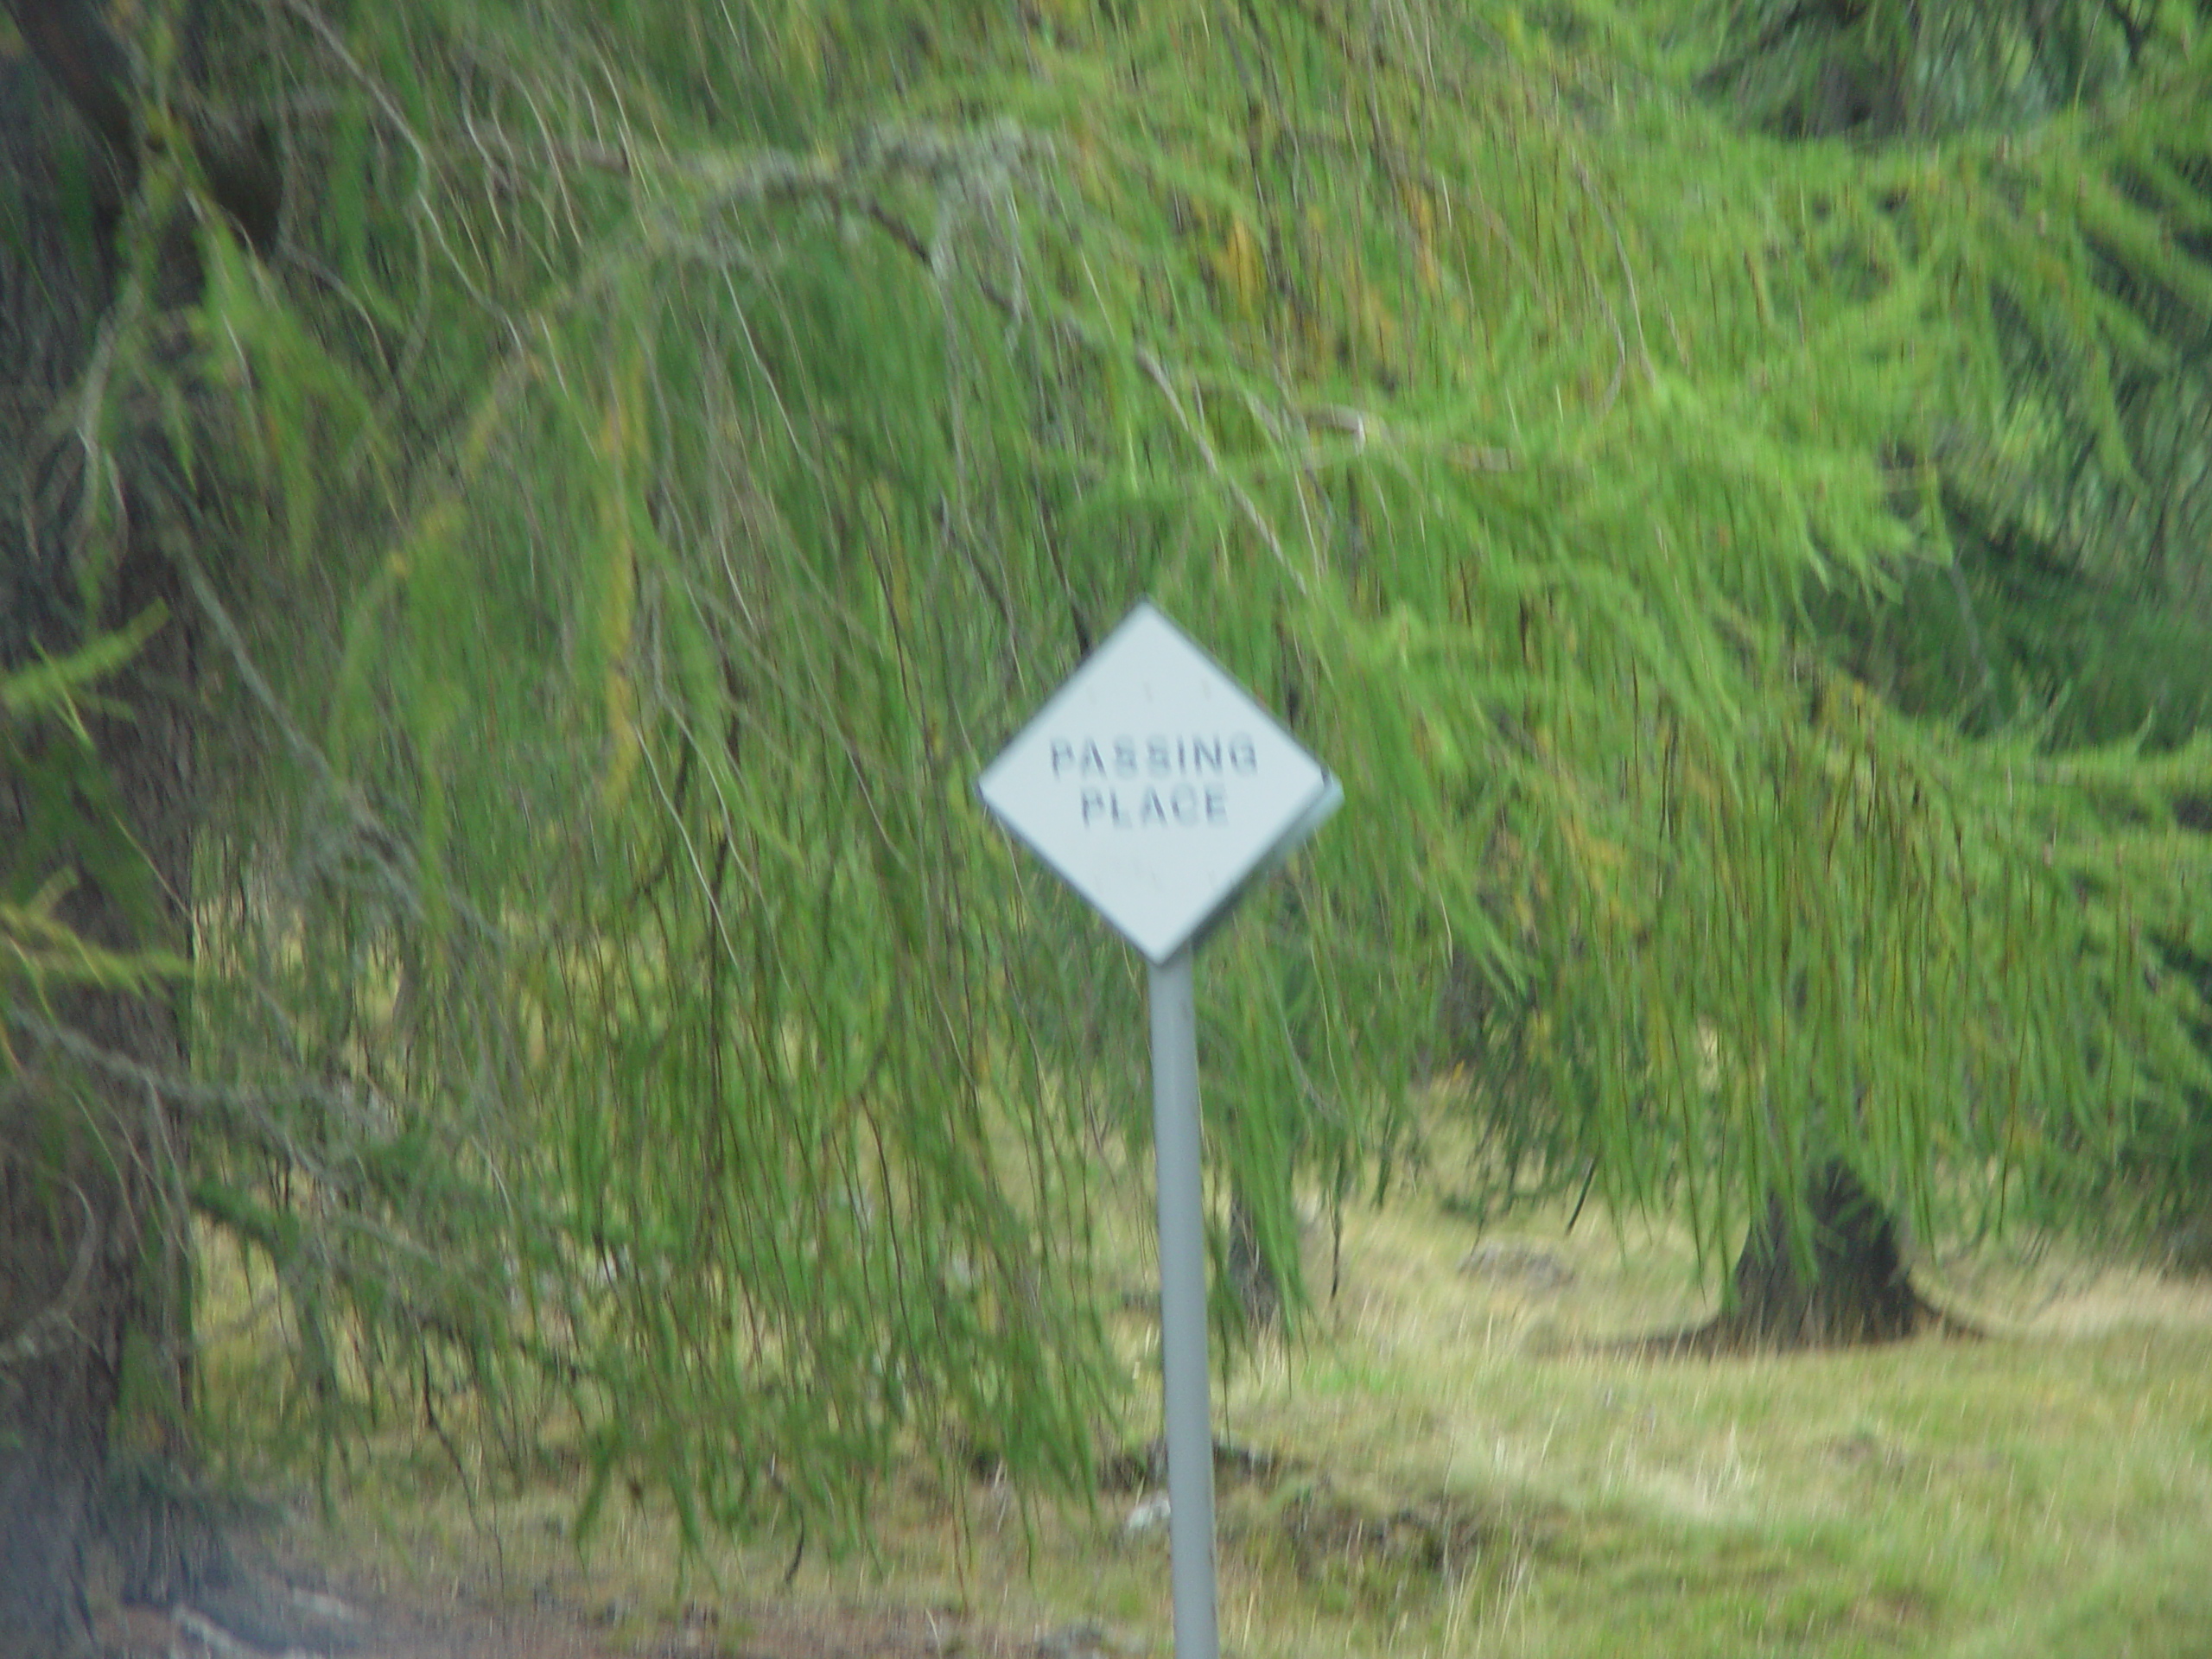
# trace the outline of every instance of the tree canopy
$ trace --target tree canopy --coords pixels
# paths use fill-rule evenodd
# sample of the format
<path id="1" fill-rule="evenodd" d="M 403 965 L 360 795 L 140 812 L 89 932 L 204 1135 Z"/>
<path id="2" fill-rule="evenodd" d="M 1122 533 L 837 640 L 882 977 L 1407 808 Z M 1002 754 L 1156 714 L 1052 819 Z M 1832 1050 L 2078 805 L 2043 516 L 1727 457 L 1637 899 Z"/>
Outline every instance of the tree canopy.
<path id="1" fill-rule="evenodd" d="M 988 824 L 971 792 L 981 763 L 1141 594 L 1180 619 L 1342 776 L 1348 802 L 1327 835 L 1209 949 L 1201 1018 L 1215 1149 L 1287 1270 L 1297 1181 L 1341 1201 L 1403 1147 L 1410 1089 L 1470 1042 L 1500 1179 L 1593 1180 L 1615 1205 L 1676 1205 L 1715 1251 L 1830 1159 L 1923 1218 L 1948 1192 L 2056 1191 L 2199 1090 L 2206 857 L 2205 332 L 2212 323 L 2212 39 L 2189 4 L 1300 3 L 429 0 L 409 7 L 236 2 L 195 13 L 138 7 L 146 162 L 94 373 L 73 395 L 94 537 L 124 532 L 101 479 L 161 453 L 199 505 L 170 550 L 204 632 L 188 1076 L 149 1080 L 195 1129 L 181 1198 L 278 1287 L 294 1345 L 289 1409 L 325 1444 L 415 1398 L 469 1389 L 493 1445 L 577 1436 L 599 1476 L 650 1478 L 699 1527 L 842 1519 L 893 1457 L 993 1451 L 1020 1477 L 1079 1484 L 1119 1383 L 1095 1295 L 1100 1160 L 1144 1145 L 1138 982 L 1123 952 Z M 277 235 L 257 253 L 212 203 L 200 154 L 155 138 L 199 118 L 266 137 L 288 181 Z M 9 1043 L 60 1047 L 31 896 L 9 894 Z M 205 281 L 181 314 L 162 302 L 153 251 L 182 209 Z"/>

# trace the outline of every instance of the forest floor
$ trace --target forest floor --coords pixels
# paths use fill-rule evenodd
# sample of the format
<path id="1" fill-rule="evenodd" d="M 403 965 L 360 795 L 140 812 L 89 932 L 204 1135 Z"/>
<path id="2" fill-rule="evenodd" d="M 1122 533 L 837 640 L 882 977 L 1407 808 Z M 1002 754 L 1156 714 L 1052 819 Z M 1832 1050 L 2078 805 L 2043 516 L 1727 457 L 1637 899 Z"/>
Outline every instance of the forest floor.
<path id="1" fill-rule="evenodd" d="M 1679 1235 L 1554 1217 L 1484 1230 L 1433 1172 L 1427 1188 L 1347 1221 L 1333 1297 L 1326 1232 L 1310 1241 L 1319 1306 L 1306 1341 L 1236 1363 L 1218 1413 L 1223 1650 L 1235 1659 L 1491 1655 L 1503 1659 L 1943 1656 L 1952 1659 L 2206 1659 L 2212 1639 L 2212 1280 L 2030 1244 L 1933 1253 L 1915 1269 L 1924 1291 L 1986 1333 L 1834 1354 L 1663 1361 L 1620 1351 L 1613 1339 L 1688 1323 L 1705 1308 L 1694 1257 Z M 297 1603 L 289 1630 L 238 1645 L 245 1621 L 126 1609 L 109 1620 L 117 1654 L 251 1659 L 286 1650 L 382 1659 L 609 1659 L 638 1655 L 778 1659 L 1165 1659 L 1172 1651 L 1166 1538 L 1136 1460 L 1094 1509 L 1024 1503 L 1002 1486 L 912 1473 L 885 1494 L 867 1554 L 838 1560 L 783 1541 L 682 1552 L 671 1522 L 648 1502 L 610 1501 L 586 1553 L 573 1542 L 574 1482 L 461 1486 L 442 1447 L 391 1447 L 359 1466 L 334 1511 L 303 1498 L 267 1545 L 281 1570 L 261 1599 Z M 1155 1349 L 1132 1268 L 1130 1446 L 1142 1446 Z"/>

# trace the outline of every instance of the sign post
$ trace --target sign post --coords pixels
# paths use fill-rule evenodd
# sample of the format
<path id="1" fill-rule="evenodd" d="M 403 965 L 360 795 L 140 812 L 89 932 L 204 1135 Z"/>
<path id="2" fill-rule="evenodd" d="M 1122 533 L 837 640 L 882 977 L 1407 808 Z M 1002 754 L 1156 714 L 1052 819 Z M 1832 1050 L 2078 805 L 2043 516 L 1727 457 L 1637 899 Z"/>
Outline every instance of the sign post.
<path id="1" fill-rule="evenodd" d="M 1213 1470 L 1210 1416 L 1208 1329 L 1192 950 L 1188 945 L 1148 972 L 1154 1084 L 1165 1433 L 1168 1461 L 1173 1625 L 1177 1659 L 1217 1659 Z"/>
<path id="2" fill-rule="evenodd" d="M 1277 866 L 1342 803 L 1341 786 L 1205 653 L 1147 602 L 1141 603 L 984 772 L 978 791 L 988 807 L 1148 958 L 1160 1275 L 1165 1433 L 1168 1454 L 1172 1580 L 1176 1659 L 1218 1659 L 1201 1148 L 1192 959 L 1198 944 L 1257 879 Z"/>

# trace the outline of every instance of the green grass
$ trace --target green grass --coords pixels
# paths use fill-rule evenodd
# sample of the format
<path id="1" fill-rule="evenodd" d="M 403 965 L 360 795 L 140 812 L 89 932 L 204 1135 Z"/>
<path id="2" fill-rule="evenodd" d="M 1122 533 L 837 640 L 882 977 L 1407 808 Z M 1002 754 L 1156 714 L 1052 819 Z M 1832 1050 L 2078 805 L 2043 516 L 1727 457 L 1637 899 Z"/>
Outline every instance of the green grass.
<path id="1" fill-rule="evenodd" d="M 1325 1341 L 1234 1392 L 1231 1421 L 1243 1434 L 1349 1471 L 1394 1495 L 1439 1491 L 1523 1519 L 1525 1561 L 1480 1607 L 1405 1605 L 1407 1624 L 1370 1650 L 1592 1656 L 1619 1653 L 1846 1655 L 1898 1653 L 2212 1654 L 2212 1286 L 2192 1289 L 2112 1272 L 2054 1296 L 2049 1281 L 2017 1276 L 2005 1300 L 1951 1298 L 1993 1332 L 1987 1342 L 1930 1340 L 1865 1352 L 1692 1362 L 1633 1358 L 1595 1350 L 1586 1339 L 1665 1326 L 1694 1316 L 1685 1255 L 1664 1238 L 1622 1247 L 1601 1234 L 1522 1236 L 1574 1269 L 1574 1281 L 1553 1294 L 1510 1276 L 1479 1280 L 1454 1269 L 1475 1235 L 1416 1206 L 1364 1222 L 1353 1243 L 1354 1274 Z M 1251 1650 L 1297 1651 L 1295 1623 Z M 1363 1651 L 1331 1631 L 1312 1651 Z"/>
<path id="2" fill-rule="evenodd" d="M 1221 1484 L 1222 1617 L 1226 1649 L 1240 1656 L 1493 1655 L 1507 1659 L 1950 1654 L 1959 1659 L 2212 1655 L 2212 1286 L 2046 1258 L 2031 1271 L 1994 1257 L 1942 1262 L 1938 1294 L 1993 1333 L 1983 1342 L 1928 1339 L 1880 1351 L 1717 1361 L 1657 1361 L 1605 1351 L 1602 1339 L 1684 1322 L 1700 1310 L 1681 1240 L 1522 1225 L 1511 1236 L 1572 1281 L 1459 1269 L 1479 1233 L 1433 1194 L 1413 1193 L 1387 1211 L 1350 1217 L 1341 1287 L 1305 1345 L 1241 1365 L 1219 1411 L 1223 1434 L 1277 1461 Z M 1031 1510 L 987 1484 L 954 1493 L 916 1475 L 889 1495 L 873 1554 L 835 1562 L 810 1551 L 786 1597 L 836 1620 L 862 1606 L 958 1614 L 1020 1635 L 1088 1620 L 1139 1651 L 1170 1652 L 1166 1535 L 1124 1535 L 1130 1495 L 1109 1494 L 1096 1514 Z M 643 1506 L 612 1505 L 588 1564 L 576 1560 L 563 1526 L 577 1495 L 556 1484 L 463 1503 L 436 1447 L 391 1448 L 376 1461 L 334 1542 L 388 1560 L 452 1562 L 480 1591 L 615 1611 L 611 1630 L 641 1638 L 701 1600 L 723 1608 L 726 1643 L 779 1594 L 790 1547 L 722 1548 L 680 1567 L 667 1523 Z M 1131 1316 L 1133 1363 L 1147 1365 L 1147 1332 Z"/>

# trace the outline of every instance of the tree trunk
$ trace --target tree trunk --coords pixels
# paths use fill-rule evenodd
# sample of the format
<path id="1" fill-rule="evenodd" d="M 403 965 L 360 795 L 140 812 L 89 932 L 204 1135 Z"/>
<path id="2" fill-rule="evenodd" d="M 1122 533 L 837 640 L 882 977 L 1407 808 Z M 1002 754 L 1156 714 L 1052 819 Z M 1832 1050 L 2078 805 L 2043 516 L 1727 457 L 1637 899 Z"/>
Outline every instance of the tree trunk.
<path id="1" fill-rule="evenodd" d="M 1847 1164 L 1834 1160 L 1814 1173 L 1808 1183 L 1809 1238 L 1793 1241 L 1788 1207 L 1777 1194 L 1746 1241 L 1733 1273 L 1732 1306 L 1723 1316 L 1742 1345 L 1770 1348 L 1839 1346 L 1900 1340 L 1925 1329 L 1936 1316 L 1911 1286 L 1894 1218 Z"/>
<path id="2" fill-rule="evenodd" d="M 1246 1334 L 1255 1337 L 1276 1332 L 1281 1326 L 1284 1300 L 1281 1282 L 1262 1243 L 1259 1219 L 1243 1189 L 1232 1185 L 1226 1264 L 1228 1278 L 1243 1319 Z"/>
<path id="3" fill-rule="evenodd" d="M 110 1230 L 127 1215 L 128 1200 L 111 1181 L 79 1179 L 97 1158 L 81 1143 L 34 1166 L 15 1155 L 26 1115 L 11 1110 L 4 1124 L 11 1151 L 0 1180 L 0 1253 L 5 1256 L 0 1310 L 10 1330 L 4 1394 L 0 1395 L 0 1652 L 67 1653 L 79 1649 L 90 1631 L 84 1595 L 84 1547 L 105 1459 L 107 1423 L 115 1396 L 122 1311 L 129 1298 L 129 1268 Z M 78 1238 L 67 1238 L 60 1224 L 74 1210 Z"/>
<path id="4" fill-rule="evenodd" d="M 1896 1219 L 1847 1164 L 1832 1160 L 1810 1173 L 1805 1195 L 1808 1233 L 1793 1236 L 1789 1209 L 1780 1194 L 1772 1196 L 1738 1257 L 1724 1311 L 1704 1324 L 1627 1343 L 1630 1352 L 1681 1356 L 1859 1345 L 1900 1340 L 1931 1330 L 1973 1337 L 1973 1328 L 1926 1302 L 1911 1283 Z"/>
<path id="5" fill-rule="evenodd" d="M 122 1196 L 130 1230 L 117 1240 L 135 1264 L 117 1318 L 127 1352 L 94 1519 L 103 1545 L 116 1556 L 123 1599 L 165 1607 L 197 1594 L 226 1569 L 226 1549 L 193 1485 L 200 1466 L 191 1428 L 191 1244 L 182 1185 L 189 1124 L 150 1088 L 111 1072 L 85 1082 L 115 1118 L 104 1155 L 127 1154 L 137 1186 Z M 194 784 L 196 747 L 196 612 L 175 568 L 147 539 L 134 538 L 110 592 L 108 625 L 117 626 L 160 604 L 169 620 L 108 689 L 125 711 L 93 726 L 97 753 L 115 790 L 114 815 L 143 857 L 152 906 L 134 914 L 112 894 L 92 892 L 78 930 L 113 929 L 117 949 L 158 949 L 186 959 L 192 954 L 190 899 L 194 843 L 200 813 Z M 163 1078 L 185 1075 L 190 1054 L 175 1002 L 165 988 L 149 995 L 90 997 L 78 1029 L 122 1060 Z"/>
<path id="6" fill-rule="evenodd" d="M 149 534 L 128 531 L 90 615 L 82 592 L 86 472 L 67 400 L 78 388 L 113 289 L 112 233 L 132 164 L 76 124 L 85 91 L 124 92 L 97 79 L 123 60 L 79 3 L 13 0 L 10 10 L 47 72 L 19 60 L 0 70 L 0 674 L 22 667 L 161 607 L 168 619 L 132 662 L 79 704 L 90 749 L 59 726 L 11 734 L 16 763 L 0 771 L 0 891 L 20 901 L 58 880 L 68 884 L 55 918 L 87 943 L 114 951 L 188 951 L 193 824 L 194 651 L 175 573 Z M 167 1197 L 180 1165 L 181 1127 L 147 1078 L 182 1071 L 181 1027 L 167 992 L 32 992 L 0 983 L 0 1653 L 70 1653 L 89 1644 L 85 1565 L 106 1477 L 129 1335 L 136 1325 L 152 1336 L 150 1385 L 183 1378 L 169 1334 L 175 1306 L 147 1307 L 140 1268 L 162 1224 L 181 1224 Z M 125 455 L 124 524 L 143 518 L 145 504 L 129 486 Z"/>
<path id="7" fill-rule="evenodd" d="M 88 1636 L 84 1559 L 105 1485 L 127 1336 L 141 1317 L 139 1271 L 156 1217 L 174 1218 L 155 1185 L 181 1154 L 176 1126 L 155 1093 L 47 1047 L 8 1083 L 0 1116 L 0 1652 L 66 1652 Z M 94 724 L 101 760 L 116 791 L 113 813 L 145 854 L 158 908 L 151 928 L 121 885 L 84 877 L 61 908 L 61 918 L 86 940 L 114 950 L 175 947 L 181 938 L 189 849 L 189 724 L 176 691 L 186 681 L 189 644 L 172 624 L 109 691 L 131 710 Z M 55 999 L 54 1023 L 103 1052 L 162 1075 L 176 1075 L 184 1061 L 179 1023 L 165 996 L 86 992 Z M 0 779 L 0 842 L 9 842 L 35 804 L 22 779 Z M 144 602 L 160 572 L 157 561 L 133 556 L 124 569 L 118 598 Z M 20 1054 L 29 1048 L 20 1030 L 10 1034 Z"/>

